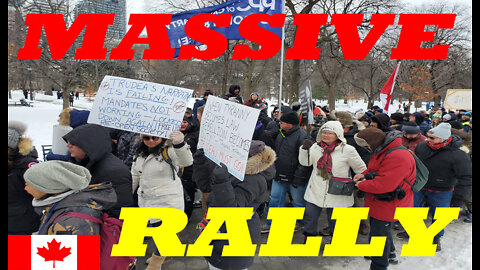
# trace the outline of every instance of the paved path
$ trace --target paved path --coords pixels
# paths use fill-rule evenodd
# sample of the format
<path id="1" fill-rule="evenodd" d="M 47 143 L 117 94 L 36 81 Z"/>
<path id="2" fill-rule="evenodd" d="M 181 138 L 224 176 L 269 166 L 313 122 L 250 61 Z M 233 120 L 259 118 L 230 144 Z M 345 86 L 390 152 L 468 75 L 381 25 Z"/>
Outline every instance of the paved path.
<path id="1" fill-rule="evenodd" d="M 339 269 L 347 267 L 349 269 L 368 269 L 370 263 L 361 257 L 325 257 L 321 256 L 325 245 L 330 243 L 332 237 L 323 237 L 320 252 L 318 257 L 260 257 L 256 256 L 253 265 L 247 269 L 252 270 L 293 270 L 298 269 L 305 270 Z M 208 270 L 208 266 L 206 260 L 202 257 L 173 257 L 166 260 L 161 270 Z M 182 231 L 179 235 L 180 240 L 184 243 L 188 244 L 193 243 L 200 233 L 194 228 L 202 217 L 202 212 L 201 208 L 195 208 L 186 229 Z M 146 268 L 145 260 L 152 254 L 154 249 L 153 240 L 149 239 L 144 242 L 148 244 L 147 251 L 148 256 L 142 257 L 137 257 L 137 270 L 142 270 Z M 303 243 L 303 235 L 301 231 L 296 231 L 294 235 L 292 243 L 297 244 Z M 324 210 L 320 218 L 319 229 L 327 227 L 326 214 Z M 360 234 L 356 242 L 360 244 L 368 244 L 368 237 Z M 262 244 L 266 243 L 268 234 L 262 234 Z M 257 247 L 257 256 L 260 247 Z"/>

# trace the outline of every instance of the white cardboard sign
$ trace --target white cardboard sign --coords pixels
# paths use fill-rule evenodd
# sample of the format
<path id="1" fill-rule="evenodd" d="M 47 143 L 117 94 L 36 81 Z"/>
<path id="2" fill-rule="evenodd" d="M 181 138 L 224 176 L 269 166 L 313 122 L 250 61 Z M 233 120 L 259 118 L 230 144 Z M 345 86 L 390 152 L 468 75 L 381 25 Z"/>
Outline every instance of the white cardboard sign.
<path id="1" fill-rule="evenodd" d="M 170 133 L 180 128 L 188 102 L 193 92 L 193 90 L 178 87 L 143 81 L 111 76 L 105 76 L 100 85 L 92 108 L 87 122 L 101 125 L 107 127 L 160 137 L 167 138 Z"/>
<path id="2" fill-rule="evenodd" d="M 224 163 L 228 168 L 228 172 L 243 182 L 248 154 L 254 130 L 256 125 L 260 110 L 216 97 L 211 95 L 208 98 L 202 115 L 198 146 L 198 149 L 203 148 L 206 156 L 217 164 Z"/>
<path id="3" fill-rule="evenodd" d="M 447 109 L 455 109 L 459 110 L 461 109 L 468 110 L 472 110 L 472 89 L 448 89 L 446 95 L 444 103 L 444 108 Z"/>

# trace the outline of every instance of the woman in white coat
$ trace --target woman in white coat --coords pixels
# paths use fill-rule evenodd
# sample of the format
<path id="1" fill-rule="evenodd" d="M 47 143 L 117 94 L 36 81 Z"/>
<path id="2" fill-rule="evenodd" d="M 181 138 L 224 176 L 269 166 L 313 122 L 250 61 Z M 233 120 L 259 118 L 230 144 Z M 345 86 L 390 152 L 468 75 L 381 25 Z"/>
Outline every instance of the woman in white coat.
<path id="1" fill-rule="evenodd" d="M 349 145 L 343 135 L 344 131 L 339 121 L 328 121 L 319 130 L 315 144 L 310 140 L 305 140 L 299 151 L 299 163 L 304 166 L 313 166 L 313 170 L 306 189 L 304 197 L 306 204 L 304 218 L 304 236 L 318 236 L 318 219 L 321 213 L 322 209 L 326 208 L 330 231 L 327 235 L 332 235 L 335 223 L 331 218 L 334 207 L 351 207 L 354 203 L 354 199 L 353 195 L 336 195 L 329 193 L 330 179 L 338 180 L 342 182 L 352 180 L 352 176 L 350 172 L 351 167 L 356 174 L 365 171 L 367 167 L 353 146 Z"/>
<path id="2" fill-rule="evenodd" d="M 138 186 L 138 203 L 139 207 L 152 207 L 175 208 L 184 211 L 184 201 L 183 186 L 179 176 L 177 174 L 181 167 L 186 167 L 193 164 L 193 157 L 188 145 L 184 141 L 184 135 L 179 131 L 173 131 L 168 140 L 158 137 L 142 134 L 140 136 L 141 142 L 139 142 L 135 153 L 135 159 L 132 165 L 131 171 L 132 175 L 132 189 L 134 192 Z M 157 248 L 149 261 L 149 265 L 147 269 L 160 269 L 165 257 L 160 256 Z M 161 225 L 161 220 L 155 219 L 149 219 L 149 227 L 155 227 Z"/>

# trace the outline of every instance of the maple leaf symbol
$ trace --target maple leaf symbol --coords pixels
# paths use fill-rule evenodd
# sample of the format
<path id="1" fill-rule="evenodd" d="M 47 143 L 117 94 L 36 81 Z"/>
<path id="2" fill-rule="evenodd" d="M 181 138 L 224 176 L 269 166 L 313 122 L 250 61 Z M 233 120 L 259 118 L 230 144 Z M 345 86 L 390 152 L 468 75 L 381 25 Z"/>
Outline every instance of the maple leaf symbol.
<path id="1" fill-rule="evenodd" d="M 47 242 L 48 246 L 48 249 L 44 247 L 38 248 L 36 249 L 38 250 L 37 254 L 44 258 L 45 261 L 53 261 L 53 268 L 55 268 L 55 261 L 63 261 L 63 259 L 71 254 L 70 249 L 72 248 L 62 247 L 60 250 L 60 246 L 61 242 L 57 242 L 54 238 L 51 242 Z"/>

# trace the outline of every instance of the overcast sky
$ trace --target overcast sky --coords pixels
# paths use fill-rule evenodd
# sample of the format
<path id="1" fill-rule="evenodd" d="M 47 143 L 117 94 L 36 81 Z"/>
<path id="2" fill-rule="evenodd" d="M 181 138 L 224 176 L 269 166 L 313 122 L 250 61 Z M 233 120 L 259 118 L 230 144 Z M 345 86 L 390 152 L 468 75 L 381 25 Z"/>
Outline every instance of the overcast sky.
<path id="1" fill-rule="evenodd" d="M 148 1 L 148 3 L 152 6 L 156 5 L 153 3 L 157 3 L 160 7 L 164 1 L 162 0 L 127 0 L 127 12 L 130 13 L 135 13 L 150 12 L 144 10 L 144 4 L 143 6 L 144 1 Z M 438 2 L 438 0 L 402 0 L 402 1 L 407 3 L 412 6 L 412 7 L 417 5 L 419 6 L 423 4 L 427 4 L 426 5 Z M 472 0 L 448 0 L 448 2 L 451 2 L 464 4 L 470 7 L 472 6 Z"/>

